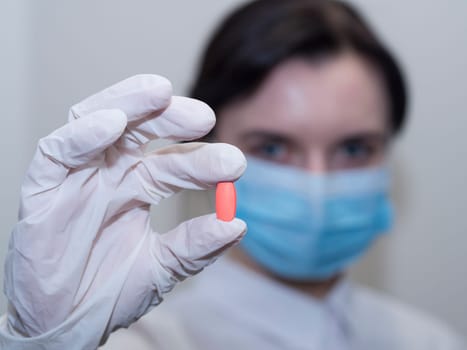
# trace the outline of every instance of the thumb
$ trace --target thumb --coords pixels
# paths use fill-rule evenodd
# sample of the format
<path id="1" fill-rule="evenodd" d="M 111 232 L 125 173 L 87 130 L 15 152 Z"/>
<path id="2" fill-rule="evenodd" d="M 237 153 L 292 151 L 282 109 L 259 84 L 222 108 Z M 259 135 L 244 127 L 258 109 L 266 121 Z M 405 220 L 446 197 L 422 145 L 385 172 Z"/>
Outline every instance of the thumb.
<path id="1" fill-rule="evenodd" d="M 246 232 L 247 227 L 245 222 L 239 219 L 228 222 L 221 221 L 216 218 L 215 214 L 204 215 L 184 222 L 174 229 L 163 235 L 159 235 L 160 239 L 156 240 L 153 249 L 154 255 L 164 269 L 170 273 L 176 280 L 180 281 L 199 272 L 206 266 L 212 263 L 225 251 L 230 247 L 239 242 Z"/>

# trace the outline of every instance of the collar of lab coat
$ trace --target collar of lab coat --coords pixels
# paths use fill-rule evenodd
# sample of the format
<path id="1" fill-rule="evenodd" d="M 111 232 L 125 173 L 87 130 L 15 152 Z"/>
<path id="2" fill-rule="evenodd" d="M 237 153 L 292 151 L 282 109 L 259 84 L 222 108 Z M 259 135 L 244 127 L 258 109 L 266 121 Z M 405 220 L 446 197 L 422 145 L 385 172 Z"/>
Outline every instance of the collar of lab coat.
<path id="1" fill-rule="evenodd" d="M 262 328 L 273 334 L 281 334 L 294 339 L 302 339 L 306 342 L 308 337 L 315 342 L 317 338 L 325 338 L 330 336 L 329 331 L 338 327 L 345 336 L 349 329 L 349 322 L 348 313 L 351 290 L 348 279 L 344 277 L 333 289 L 325 299 L 318 299 L 283 284 L 271 278 L 259 274 L 235 262 L 227 257 L 223 257 L 201 274 L 198 285 L 204 290 L 200 292 L 218 305 L 225 304 L 221 309 L 229 310 L 229 318 L 238 318 L 239 322 L 248 323 L 255 329 Z"/>

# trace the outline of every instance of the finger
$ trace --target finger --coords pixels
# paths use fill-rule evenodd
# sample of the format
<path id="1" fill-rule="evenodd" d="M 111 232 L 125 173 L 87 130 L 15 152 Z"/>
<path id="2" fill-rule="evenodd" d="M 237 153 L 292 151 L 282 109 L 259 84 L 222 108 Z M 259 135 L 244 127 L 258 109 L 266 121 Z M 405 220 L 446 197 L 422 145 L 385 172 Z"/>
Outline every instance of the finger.
<path id="1" fill-rule="evenodd" d="M 84 117 L 98 110 L 105 109 L 121 109 L 126 115 L 129 122 L 143 118 L 153 113 L 160 114 L 170 103 L 172 92 L 171 84 L 167 79 L 160 76 L 147 74 L 134 76 L 115 84 L 71 107 L 68 120 L 72 120 Z"/>
<path id="2" fill-rule="evenodd" d="M 117 140 L 125 129 L 127 118 L 121 110 L 101 110 L 91 114 L 88 117 L 73 121 L 58 129 L 40 140 L 35 154 L 27 172 L 22 189 L 23 198 L 29 196 L 46 191 L 61 184 L 66 177 L 70 169 L 86 164 L 101 154 L 106 148 Z"/>
<path id="3" fill-rule="evenodd" d="M 211 108 L 201 101 L 184 97 L 175 97 L 171 99 L 172 90 L 170 82 L 165 78 L 154 75 L 137 75 L 116 84 L 84 100 L 71 108 L 69 118 L 71 120 L 85 116 L 95 110 L 111 108 L 121 109 L 128 117 L 127 129 L 119 144 L 128 148 L 136 148 L 146 144 L 150 141 L 159 138 L 168 138 L 176 140 L 191 140 L 205 135 L 215 125 L 215 115 Z"/>
<path id="4" fill-rule="evenodd" d="M 165 234 L 157 236 L 152 248 L 154 256 L 164 269 L 178 281 L 182 280 L 197 273 L 213 262 L 223 253 L 229 248 L 239 242 L 246 232 L 246 226 L 245 222 L 239 219 L 235 219 L 229 222 L 224 222 L 216 219 L 215 214 L 209 214 L 184 222 L 174 229 Z M 156 286 L 162 291 L 170 289 L 171 286 Z"/>
<path id="5" fill-rule="evenodd" d="M 222 143 L 187 143 L 172 145 L 158 150 L 147 155 L 138 165 L 136 169 L 140 183 L 142 200 L 149 203 L 158 203 L 161 198 L 165 198 L 182 189 L 193 189 L 197 190 L 210 188 L 222 181 L 236 181 L 243 173 L 246 167 L 246 160 L 242 152 L 233 145 Z"/>
<path id="6" fill-rule="evenodd" d="M 138 147 L 147 143 L 152 140 L 160 138 L 169 139 L 177 141 L 187 141 L 199 138 L 207 134 L 215 124 L 216 120 L 214 112 L 208 105 L 201 101 L 185 97 L 173 96 L 170 104 L 167 109 L 157 116 L 151 114 L 146 117 L 128 124 L 127 131 L 121 141 L 127 148 Z"/>

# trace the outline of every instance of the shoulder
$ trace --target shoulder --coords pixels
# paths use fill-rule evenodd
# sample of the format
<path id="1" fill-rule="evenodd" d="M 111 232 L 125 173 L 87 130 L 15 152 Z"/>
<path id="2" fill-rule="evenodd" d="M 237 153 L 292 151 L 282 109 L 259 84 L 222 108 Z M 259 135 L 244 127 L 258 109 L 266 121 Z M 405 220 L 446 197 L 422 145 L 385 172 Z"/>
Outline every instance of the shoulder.
<path id="1" fill-rule="evenodd" d="M 373 329 L 374 336 L 385 337 L 399 340 L 401 348 L 407 348 L 416 349 L 426 346 L 426 349 L 465 349 L 465 344 L 462 338 L 443 322 L 426 313 L 400 301 L 395 298 L 377 291 L 361 286 L 354 286 L 352 296 L 353 310 L 358 321 L 367 325 L 367 329 Z"/>

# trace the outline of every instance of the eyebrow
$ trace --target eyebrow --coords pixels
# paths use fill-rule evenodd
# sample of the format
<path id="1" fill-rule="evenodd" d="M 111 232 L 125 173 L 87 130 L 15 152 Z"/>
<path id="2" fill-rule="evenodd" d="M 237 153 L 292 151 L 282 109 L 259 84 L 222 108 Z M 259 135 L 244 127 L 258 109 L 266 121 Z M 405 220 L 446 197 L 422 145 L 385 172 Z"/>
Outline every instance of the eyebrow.
<path id="1" fill-rule="evenodd" d="M 255 131 L 252 131 L 247 133 L 242 136 L 242 139 L 246 140 L 256 138 L 267 139 L 280 140 L 280 141 L 293 139 L 289 136 L 281 133 L 270 131 L 259 130 Z"/>
<path id="2" fill-rule="evenodd" d="M 338 142 L 348 142 L 356 140 L 364 139 L 369 140 L 374 142 L 378 142 L 387 143 L 391 136 L 385 133 L 370 131 L 368 132 L 361 132 L 351 133 L 338 137 Z M 278 132 L 259 130 L 249 132 L 242 136 L 242 140 L 257 139 L 255 138 L 264 139 L 270 139 L 278 141 L 289 141 L 294 139 L 288 135 L 286 135 Z"/>
<path id="3" fill-rule="evenodd" d="M 362 132 L 358 133 L 351 133 L 347 135 L 344 135 L 338 139 L 340 139 L 339 143 L 340 142 L 347 142 L 364 139 L 369 140 L 375 142 L 380 142 L 385 143 L 389 141 L 390 137 L 387 133 L 373 132 Z"/>

